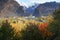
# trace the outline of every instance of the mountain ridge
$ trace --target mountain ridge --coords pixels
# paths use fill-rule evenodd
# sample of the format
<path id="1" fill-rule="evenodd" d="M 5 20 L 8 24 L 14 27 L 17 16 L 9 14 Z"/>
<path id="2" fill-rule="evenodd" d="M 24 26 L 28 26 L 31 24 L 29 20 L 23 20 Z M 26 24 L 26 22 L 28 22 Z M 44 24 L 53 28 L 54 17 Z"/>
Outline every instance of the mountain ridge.
<path id="1" fill-rule="evenodd" d="M 40 5 L 36 7 L 38 8 L 35 8 L 33 15 L 34 16 L 39 17 L 37 16 L 48 15 L 49 12 L 52 16 L 54 10 L 58 9 L 59 7 L 59 5 L 60 3 L 54 2 L 46 2 L 48 3 L 38 4 Z"/>
<path id="2" fill-rule="evenodd" d="M 18 4 L 19 3 L 13 0 L 0 0 L 0 17 L 10 17 L 19 16 L 17 17 L 24 16 L 28 16 L 33 15 L 31 16 L 39 17 L 43 15 L 48 15 L 49 12 L 52 16 L 54 10 L 58 9 L 58 7 L 60 3 L 52 2 L 48 2 L 41 4 L 37 4 L 32 6 L 28 8 L 24 7 L 26 6 L 20 6 L 22 5 Z"/>
<path id="3" fill-rule="evenodd" d="M 23 6 L 20 6 L 16 1 L 12 0 L 4 0 L 6 1 L 2 0 L 4 1 L 0 0 L 0 4 L 1 2 L 0 7 L 1 8 L 3 9 L 0 9 L 0 17 L 8 17 L 21 16 L 22 14 L 23 12 L 24 14 Z M 21 12 L 18 11 L 19 9 L 20 11 Z"/>

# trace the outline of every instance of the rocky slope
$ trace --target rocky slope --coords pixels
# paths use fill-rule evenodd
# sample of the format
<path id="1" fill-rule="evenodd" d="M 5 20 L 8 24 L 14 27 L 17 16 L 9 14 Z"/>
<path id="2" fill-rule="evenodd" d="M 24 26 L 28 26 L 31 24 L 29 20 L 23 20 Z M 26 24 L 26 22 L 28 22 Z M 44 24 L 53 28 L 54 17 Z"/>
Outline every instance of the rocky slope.
<path id="1" fill-rule="evenodd" d="M 0 0 L 0 17 L 11 17 L 18 16 L 22 16 L 22 13 L 24 13 L 23 7 L 19 5 L 16 1 L 12 0 Z"/>

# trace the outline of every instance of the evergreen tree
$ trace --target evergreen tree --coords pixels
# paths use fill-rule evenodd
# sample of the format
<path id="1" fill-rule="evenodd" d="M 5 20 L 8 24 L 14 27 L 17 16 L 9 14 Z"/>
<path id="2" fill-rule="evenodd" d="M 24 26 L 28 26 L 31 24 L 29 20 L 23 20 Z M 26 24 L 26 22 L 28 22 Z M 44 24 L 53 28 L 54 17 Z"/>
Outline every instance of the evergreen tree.
<path id="1" fill-rule="evenodd" d="M 49 26 L 49 29 L 52 33 L 51 39 L 49 40 L 53 40 L 56 39 L 59 35 L 60 37 L 60 7 L 59 9 L 54 11 L 53 13 L 54 21 L 51 22 Z M 60 39 L 59 38 L 59 40 L 60 40 Z"/>

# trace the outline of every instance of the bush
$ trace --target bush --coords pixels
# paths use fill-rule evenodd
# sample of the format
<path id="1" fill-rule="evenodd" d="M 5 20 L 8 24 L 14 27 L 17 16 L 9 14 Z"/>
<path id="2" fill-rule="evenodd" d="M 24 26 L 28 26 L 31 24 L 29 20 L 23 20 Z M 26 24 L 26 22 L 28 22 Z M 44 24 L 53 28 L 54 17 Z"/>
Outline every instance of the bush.
<path id="1" fill-rule="evenodd" d="M 36 25 L 30 24 L 29 26 L 28 24 L 26 30 L 22 30 L 21 33 L 22 31 L 22 40 L 43 40 L 42 36 L 41 36 L 40 32 L 37 27 Z"/>

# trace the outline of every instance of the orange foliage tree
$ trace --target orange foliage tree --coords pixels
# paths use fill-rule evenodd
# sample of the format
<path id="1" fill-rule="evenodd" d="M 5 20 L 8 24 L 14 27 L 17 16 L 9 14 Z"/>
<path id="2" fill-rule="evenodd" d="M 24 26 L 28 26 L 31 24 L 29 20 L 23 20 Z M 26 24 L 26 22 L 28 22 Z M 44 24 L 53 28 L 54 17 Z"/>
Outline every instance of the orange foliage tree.
<path id="1" fill-rule="evenodd" d="M 48 27 L 47 29 L 48 23 L 47 22 L 43 22 L 39 24 L 38 23 L 38 28 L 41 32 L 42 36 L 44 39 L 51 36 L 52 33 L 48 30 Z"/>

